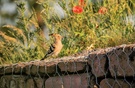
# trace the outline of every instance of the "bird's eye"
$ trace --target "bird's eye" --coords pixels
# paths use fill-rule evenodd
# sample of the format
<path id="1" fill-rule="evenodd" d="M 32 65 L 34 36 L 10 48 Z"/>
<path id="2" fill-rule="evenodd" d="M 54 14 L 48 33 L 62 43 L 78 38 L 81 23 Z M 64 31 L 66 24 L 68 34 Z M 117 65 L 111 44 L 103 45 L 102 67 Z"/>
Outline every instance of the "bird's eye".
<path id="1" fill-rule="evenodd" d="M 60 40 L 60 36 L 56 36 L 59 38 Z"/>

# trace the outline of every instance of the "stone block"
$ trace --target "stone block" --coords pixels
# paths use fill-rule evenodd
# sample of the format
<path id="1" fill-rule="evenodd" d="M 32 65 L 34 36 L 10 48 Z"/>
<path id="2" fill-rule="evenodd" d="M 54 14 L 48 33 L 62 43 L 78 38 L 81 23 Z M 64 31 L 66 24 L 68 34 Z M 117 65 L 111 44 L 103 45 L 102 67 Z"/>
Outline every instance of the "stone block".
<path id="1" fill-rule="evenodd" d="M 130 84 L 129 82 L 122 79 L 118 79 L 116 80 L 108 78 L 107 79 L 103 79 L 100 83 L 100 87 L 103 88 L 135 88 L 135 83 Z"/>
<path id="2" fill-rule="evenodd" d="M 135 72 L 135 60 L 130 60 L 129 55 L 130 57 L 133 51 L 129 53 L 128 51 L 128 53 L 126 52 L 130 49 L 129 48 L 125 48 L 124 50 L 126 51 L 124 51 L 123 52 L 123 48 L 116 48 L 118 49 L 114 49 L 112 52 L 108 53 L 108 56 L 107 54 L 109 61 L 109 69 L 111 73 L 112 76 L 134 76 Z M 134 54 L 133 59 L 135 56 Z"/>
<path id="3" fill-rule="evenodd" d="M 106 64 L 107 57 L 106 59 L 105 51 L 103 50 L 100 51 L 91 53 L 92 54 L 89 54 L 88 60 L 88 64 L 91 66 L 92 72 L 96 77 L 101 77 L 105 75 L 106 75 L 106 66 L 107 62 Z"/>
<path id="4" fill-rule="evenodd" d="M 85 71 L 86 62 L 65 62 L 67 63 L 63 62 L 60 62 L 58 65 L 61 71 L 64 72 L 62 71 L 67 72 L 74 72 L 83 71 L 84 70 Z"/>
<path id="5" fill-rule="evenodd" d="M 46 80 L 45 84 L 45 88 L 87 88 L 88 87 L 87 80 L 87 74 L 85 73 L 83 74 L 78 74 L 70 75 L 62 76 L 50 77 L 50 78 Z"/>

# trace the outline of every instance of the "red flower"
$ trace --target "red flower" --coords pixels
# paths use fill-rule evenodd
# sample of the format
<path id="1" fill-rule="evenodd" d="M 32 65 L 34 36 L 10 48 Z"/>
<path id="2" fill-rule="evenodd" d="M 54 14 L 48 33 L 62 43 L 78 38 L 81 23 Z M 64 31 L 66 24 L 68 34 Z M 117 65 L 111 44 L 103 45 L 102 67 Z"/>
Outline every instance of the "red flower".
<path id="1" fill-rule="evenodd" d="M 83 8 L 80 6 L 74 6 L 73 8 L 73 12 L 77 14 L 79 14 L 83 12 Z"/>
<path id="2" fill-rule="evenodd" d="M 107 8 L 103 7 L 101 7 L 98 12 L 100 14 L 105 14 L 107 12 Z"/>

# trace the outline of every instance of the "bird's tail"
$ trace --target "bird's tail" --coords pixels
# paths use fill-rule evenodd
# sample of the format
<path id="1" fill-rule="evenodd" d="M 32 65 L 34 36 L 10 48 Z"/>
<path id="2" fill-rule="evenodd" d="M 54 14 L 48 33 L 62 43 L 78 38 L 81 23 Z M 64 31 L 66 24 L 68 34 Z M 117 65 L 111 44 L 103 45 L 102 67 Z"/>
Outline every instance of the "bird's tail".
<path id="1" fill-rule="evenodd" d="M 43 59 L 47 58 L 47 53 L 46 55 L 40 60 L 45 60 Z"/>

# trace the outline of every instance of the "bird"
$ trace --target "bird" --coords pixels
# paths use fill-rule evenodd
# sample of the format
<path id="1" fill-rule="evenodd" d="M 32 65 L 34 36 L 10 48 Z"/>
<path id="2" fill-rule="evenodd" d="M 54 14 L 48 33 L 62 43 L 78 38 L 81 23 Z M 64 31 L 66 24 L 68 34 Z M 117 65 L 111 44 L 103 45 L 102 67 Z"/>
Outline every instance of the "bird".
<path id="1" fill-rule="evenodd" d="M 52 44 L 51 45 L 49 49 L 45 55 L 41 60 L 43 60 L 48 57 L 51 56 L 55 57 L 58 56 L 58 55 L 63 47 L 63 45 L 61 41 L 62 40 L 62 36 L 61 35 L 56 33 L 53 33 L 48 35 L 51 36 L 54 38 L 54 43 Z"/>

